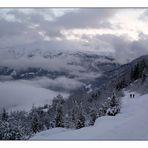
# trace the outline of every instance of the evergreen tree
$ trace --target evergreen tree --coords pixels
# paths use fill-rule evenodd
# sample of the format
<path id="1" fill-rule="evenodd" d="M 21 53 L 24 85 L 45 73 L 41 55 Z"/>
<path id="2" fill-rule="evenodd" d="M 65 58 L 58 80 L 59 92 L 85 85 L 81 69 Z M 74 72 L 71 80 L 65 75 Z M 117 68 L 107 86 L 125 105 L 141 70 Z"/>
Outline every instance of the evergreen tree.
<path id="1" fill-rule="evenodd" d="M 40 126 L 39 115 L 38 117 L 37 113 L 35 113 L 32 118 L 31 126 L 32 128 L 33 133 L 36 133 L 40 131 Z"/>
<path id="2" fill-rule="evenodd" d="M 5 109 L 6 108 L 3 108 L 2 117 L 2 121 L 7 121 L 8 119 L 8 114 Z"/>
<path id="3" fill-rule="evenodd" d="M 79 113 L 79 114 L 76 121 L 76 129 L 79 129 L 85 127 L 85 117 L 81 114 L 83 113 Z"/>
<path id="4" fill-rule="evenodd" d="M 136 80 L 140 78 L 142 78 L 143 72 L 144 70 L 147 66 L 144 60 L 141 61 L 135 65 L 133 69 L 131 71 L 131 75 L 130 73 L 131 80 Z"/>
<path id="5" fill-rule="evenodd" d="M 118 105 L 118 102 L 116 97 L 114 93 L 113 94 L 113 95 L 110 102 L 110 106 L 113 107 Z"/>
<path id="6" fill-rule="evenodd" d="M 148 75 L 148 71 L 147 68 L 144 68 L 142 75 L 142 83 L 143 83 Z"/>
<path id="7" fill-rule="evenodd" d="M 74 128 L 76 127 L 76 111 L 73 105 L 73 108 L 70 113 L 69 116 L 69 123 L 67 123 L 67 127 Z M 68 124 L 69 124 L 69 125 L 68 126 Z"/>
<path id="8" fill-rule="evenodd" d="M 115 116 L 116 114 L 120 112 L 120 103 L 118 98 L 117 100 L 117 98 L 114 93 L 113 96 L 111 98 L 108 109 L 107 108 L 106 114 L 111 116 Z"/>
<path id="9" fill-rule="evenodd" d="M 20 132 L 21 138 L 22 139 L 24 139 L 25 136 L 25 139 L 29 138 L 31 135 L 32 134 L 31 125 L 30 119 L 28 117 L 28 113 L 24 111 L 13 111 L 15 112 L 11 112 L 9 115 L 9 123 L 11 123 L 11 127 L 14 127 L 12 128 L 16 130 L 14 131 L 19 131 L 17 132 L 18 134 L 16 135 L 19 135 Z"/>
<path id="10" fill-rule="evenodd" d="M 90 126 L 94 125 L 95 121 L 97 117 L 96 113 L 93 109 L 90 114 L 90 120 L 89 125 L 92 125 Z"/>
<path id="11" fill-rule="evenodd" d="M 62 104 L 61 106 L 60 104 L 57 108 L 55 120 L 56 127 L 64 127 L 63 114 Z"/>
<path id="12" fill-rule="evenodd" d="M 20 140 L 25 139 L 24 134 L 22 128 L 23 127 L 17 126 L 16 125 L 16 124 L 11 123 L 7 121 L 1 121 L 0 124 L 0 139 L 3 140 Z"/>
<path id="13" fill-rule="evenodd" d="M 131 71 L 131 80 L 137 80 L 139 78 L 140 74 L 139 64 L 136 64 L 132 70 Z"/>
<path id="14" fill-rule="evenodd" d="M 43 122 L 47 130 L 48 129 L 50 128 L 50 118 L 48 113 L 44 113 L 46 114 L 43 116 Z"/>
<path id="15" fill-rule="evenodd" d="M 117 85 L 116 83 L 116 88 L 117 90 L 121 90 L 123 88 L 127 86 L 125 79 L 118 81 Z"/>

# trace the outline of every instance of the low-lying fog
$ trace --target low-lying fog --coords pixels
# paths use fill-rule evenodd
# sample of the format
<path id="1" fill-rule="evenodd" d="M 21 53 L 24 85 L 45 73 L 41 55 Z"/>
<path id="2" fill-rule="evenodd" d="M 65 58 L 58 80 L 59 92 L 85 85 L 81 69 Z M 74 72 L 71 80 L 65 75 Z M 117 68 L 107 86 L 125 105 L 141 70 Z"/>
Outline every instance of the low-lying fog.
<path id="1" fill-rule="evenodd" d="M 59 94 L 63 95 L 65 98 L 68 97 L 69 93 L 68 92 L 75 89 L 80 87 L 85 84 L 83 84 L 83 83 L 73 79 L 69 79 L 65 77 L 59 77 L 53 80 L 45 77 L 41 78 L 37 78 L 32 80 L 12 80 L 0 82 L 0 110 L 3 108 L 5 108 L 10 111 L 13 110 L 27 110 L 31 109 L 33 105 L 36 106 L 42 106 L 45 104 L 51 104 L 53 98 Z M 49 89 L 52 88 L 54 89 Z M 57 87 L 57 91 L 56 89 Z"/>

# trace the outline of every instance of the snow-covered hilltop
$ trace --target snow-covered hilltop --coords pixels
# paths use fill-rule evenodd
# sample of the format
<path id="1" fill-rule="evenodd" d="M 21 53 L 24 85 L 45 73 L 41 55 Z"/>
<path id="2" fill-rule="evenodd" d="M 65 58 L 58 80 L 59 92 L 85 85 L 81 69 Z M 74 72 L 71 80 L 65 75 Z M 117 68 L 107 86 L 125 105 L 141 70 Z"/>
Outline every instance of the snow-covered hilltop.
<path id="1" fill-rule="evenodd" d="M 136 93 L 133 94 L 135 94 L 135 98 L 130 98 L 130 93 L 125 91 L 125 95 L 122 99 L 122 105 L 121 112 L 115 116 L 104 116 L 97 119 L 94 125 L 94 126 L 87 127 L 76 130 L 72 130 L 63 128 L 56 128 L 50 129 L 36 134 L 30 139 L 33 140 L 141 140 L 148 140 L 148 120 L 147 116 L 148 110 L 148 95 L 142 95 L 142 96 Z"/>

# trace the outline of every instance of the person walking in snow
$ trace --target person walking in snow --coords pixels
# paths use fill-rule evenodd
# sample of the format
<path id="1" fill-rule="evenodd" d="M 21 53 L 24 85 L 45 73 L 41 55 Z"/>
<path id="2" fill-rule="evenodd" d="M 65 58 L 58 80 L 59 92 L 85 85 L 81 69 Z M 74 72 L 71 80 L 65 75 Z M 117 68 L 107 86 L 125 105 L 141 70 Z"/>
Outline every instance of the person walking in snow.
<path id="1" fill-rule="evenodd" d="M 130 94 L 130 98 L 132 98 L 132 94 Z"/>
<path id="2" fill-rule="evenodd" d="M 135 96 L 135 94 L 133 94 L 133 99 Z"/>

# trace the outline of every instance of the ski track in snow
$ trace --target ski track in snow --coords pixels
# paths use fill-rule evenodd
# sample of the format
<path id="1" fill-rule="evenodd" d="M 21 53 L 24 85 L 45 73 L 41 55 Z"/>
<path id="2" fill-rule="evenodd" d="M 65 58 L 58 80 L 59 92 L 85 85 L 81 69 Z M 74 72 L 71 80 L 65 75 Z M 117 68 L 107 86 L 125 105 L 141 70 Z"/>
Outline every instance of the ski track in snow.
<path id="1" fill-rule="evenodd" d="M 38 133 L 31 138 L 31 140 L 148 140 L 148 116 L 147 118 L 148 110 L 148 93 L 147 95 L 139 96 L 141 95 L 135 93 L 135 98 L 130 98 L 130 93 L 126 92 L 125 91 L 125 95 L 122 99 L 122 105 L 121 112 L 115 116 L 107 116 L 101 117 L 97 119 L 94 126 L 82 128 L 78 130 L 74 130 L 61 128 L 55 128 Z"/>

